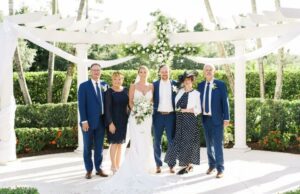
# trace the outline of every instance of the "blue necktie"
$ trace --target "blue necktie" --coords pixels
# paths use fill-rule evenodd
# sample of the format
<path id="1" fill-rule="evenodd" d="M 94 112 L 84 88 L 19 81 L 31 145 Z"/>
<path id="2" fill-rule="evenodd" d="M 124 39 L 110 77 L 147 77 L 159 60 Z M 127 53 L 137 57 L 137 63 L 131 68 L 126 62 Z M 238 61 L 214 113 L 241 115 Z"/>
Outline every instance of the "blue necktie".
<path id="1" fill-rule="evenodd" d="M 102 97 L 98 84 L 98 82 L 96 82 L 96 93 L 98 98 L 100 102 L 101 110 L 101 116 L 103 113 L 103 107 L 102 109 L 103 105 L 102 101 Z"/>
<path id="2" fill-rule="evenodd" d="M 205 94 L 205 112 L 208 113 L 209 113 L 209 92 L 210 88 L 209 87 L 210 83 L 208 81 Z"/>

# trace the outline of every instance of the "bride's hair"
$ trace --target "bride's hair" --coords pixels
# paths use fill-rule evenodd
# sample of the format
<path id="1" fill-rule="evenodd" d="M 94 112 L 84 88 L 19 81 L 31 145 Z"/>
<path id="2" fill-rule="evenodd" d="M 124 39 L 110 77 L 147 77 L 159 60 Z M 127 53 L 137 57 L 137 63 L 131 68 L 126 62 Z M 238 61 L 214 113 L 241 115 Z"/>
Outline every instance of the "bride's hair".
<path id="1" fill-rule="evenodd" d="M 147 66 L 143 65 L 141 65 L 138 70 L 138 74 L 139 73 L 141 69 L 145 69 L 147 72 L 148 74 L 149 72 L 149 70 Z"/>
<path id="2" fill-rule="evenodd" d="M 149 75 L 149 70 L 147 66 L 143 65 L 141 65 L 138 69 L 138 73 L 134 83 L 136 83 L 140 81 L 140 78 L 139 73 L 141 69 L 142 69 L 146 70 L 147 74 L 146 78 L 146 82 L 147 82 Z"/>

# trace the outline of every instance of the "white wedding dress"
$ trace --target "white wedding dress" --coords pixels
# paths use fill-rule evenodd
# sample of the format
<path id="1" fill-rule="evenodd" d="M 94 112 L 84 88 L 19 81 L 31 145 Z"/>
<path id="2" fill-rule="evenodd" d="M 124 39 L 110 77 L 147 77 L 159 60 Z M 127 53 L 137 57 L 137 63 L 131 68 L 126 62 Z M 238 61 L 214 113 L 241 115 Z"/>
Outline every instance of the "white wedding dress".
<path id="1" fill-rule="evenodd" d="M 123 194 L 138 194 L 155 193 L 155 191 L 166 184 L 166 177 L 160 177 L 154 174 L 156 166 L 154 156 L 152 137 L 151 133 L 152 123 L 152 116 L 147 117 L 141 124 L 136 124 L 136 120 L 133 116 L 129 116 L 129 123 L 130 147 L 128 152 L 120 168 L 115 175 L 114 175 L 109 179 L 102 182 L 97 185 L 96 188 L 101 194 L 105 193 L 114 194 L 112 193 Z M 152 90 L 148 91 L 145 95 L 141 92 L 136 89 L 134 93 L 134 98 L 138 98 L 144 95 L 150 102 L 152 98 Z"/>

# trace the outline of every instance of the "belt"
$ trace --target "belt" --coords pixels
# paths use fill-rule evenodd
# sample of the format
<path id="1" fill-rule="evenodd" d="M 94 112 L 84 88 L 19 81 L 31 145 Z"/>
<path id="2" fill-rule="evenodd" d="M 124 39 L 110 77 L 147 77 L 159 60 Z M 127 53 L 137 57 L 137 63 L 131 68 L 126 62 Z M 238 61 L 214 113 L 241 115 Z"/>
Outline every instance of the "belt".
<path id="1" fill-rule="evenodd" d="M 167 115 L 173 112 L 159 112 L 161 111 L 157 112 L 163 115 Z"/>

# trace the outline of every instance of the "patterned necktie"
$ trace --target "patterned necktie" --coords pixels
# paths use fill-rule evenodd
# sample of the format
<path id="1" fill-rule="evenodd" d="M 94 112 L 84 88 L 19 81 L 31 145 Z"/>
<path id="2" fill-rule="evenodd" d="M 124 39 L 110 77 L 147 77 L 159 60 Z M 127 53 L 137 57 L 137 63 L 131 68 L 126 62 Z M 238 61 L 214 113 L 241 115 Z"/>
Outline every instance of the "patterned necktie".
<path id="1" fill-rule="evenodd" d="M 209 94 L 210 86 L 209 88 L 210 84 L 208 81 L 205 94 L 205 112 L 208 113 L 209 113 Z"/>
<path id="2" fill-rule="evenodd" d="M 98 82 L 96 82 L 96 93 L 98 98 L 100 102 L 101 110 L 101 116 L 103 113 L 103 106 L 102 97 L 98 84 Z"/>

